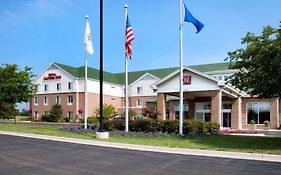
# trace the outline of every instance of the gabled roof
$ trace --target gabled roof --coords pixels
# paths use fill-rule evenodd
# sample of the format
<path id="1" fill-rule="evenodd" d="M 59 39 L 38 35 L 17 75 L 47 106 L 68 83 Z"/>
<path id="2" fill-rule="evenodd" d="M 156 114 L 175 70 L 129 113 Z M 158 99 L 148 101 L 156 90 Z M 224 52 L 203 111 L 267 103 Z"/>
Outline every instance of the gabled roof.
<path id="1" fill-rule="evenodd" d="M 145 74 L 148 73 L 160 79 L 164 78 L 165 77 L 179 69 L 179 67 L 172 67 L 170 68 L 166 68 L 147 70 L 129 72 L 128 75 L 128 83 L 130 84 L 134 82 Z M 220 71 L 225 70 L 229 70 L 229 64 L 231 63 L 225 62 L 222 63 L 198 65 L 190 66 L 189 67 L 195 70 L 202 72 Z M 125 84 L 125 73 L 112 73 L 104 71 L 104 81 L 116 84 L 123 85 Z M 73 76 L 77 78 L 84 78 L 84 72 L 85 66 L 79 67 L 74 67 L 58 63 L 53 63 L 63 69 L 67 72 Z M 99 80 L 99 70 L 94 68 L 88 67 L 88 77 L 97 80 Z"/>

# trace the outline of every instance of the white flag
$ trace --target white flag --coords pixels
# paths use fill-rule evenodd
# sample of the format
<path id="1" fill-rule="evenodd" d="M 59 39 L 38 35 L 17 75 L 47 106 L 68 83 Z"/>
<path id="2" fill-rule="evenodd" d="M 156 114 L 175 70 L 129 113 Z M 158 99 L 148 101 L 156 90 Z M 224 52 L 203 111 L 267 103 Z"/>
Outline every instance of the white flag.
<path id="1" fill-rule="evenodd" d="M 92 55 L 94 52 L 92 44 L 92 36 L 90 30 L 90 28 L 88 20 L 88 16 L 86 16 L 86 26 L 84 38 L 84 42 L 86 47 L 86 51 L 90 54 Z"/>

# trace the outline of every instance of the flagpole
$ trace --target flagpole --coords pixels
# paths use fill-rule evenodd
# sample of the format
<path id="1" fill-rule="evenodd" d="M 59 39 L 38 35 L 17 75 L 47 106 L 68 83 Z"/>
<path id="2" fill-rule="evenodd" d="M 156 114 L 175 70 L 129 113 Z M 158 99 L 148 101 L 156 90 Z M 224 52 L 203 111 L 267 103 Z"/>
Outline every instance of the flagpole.
<path id="1" fill-rule="evenodd" d="M 102 132 L 103 132 L 103 0 L 100 0 L 100 126 L 99 131 Z"/>
<path id="2" fill-rule="evenodd" d="M 126 52 L 126 47 L 125 50 L 125 131 L 128 132 L 129 130 L 129 124 L 128 120 L 129 122 L 128 109 L 128 60 Z M 127 4 L 125 4 L 125 32 L 125 44 L 126 42 L 126 22 L 127 18 L 128 8 Z"/>
<path id="3" fill-rule="evenodd" d="M 179 108 L 180 106 L 179 119 L 179 134 L 182 135 L 183 135 L 183 86 L 182 88 L 183 84 L 183 57 L 182 40 L 182 35 L 183 19 L 183 4 L 182 0 L 180 0 L 179 2 L 180 12 L 180 81 L 179 79 L 180 87 L 180 101 Z"/>
<path id="4" fill-rule="evenodd" d="M 87 129 L 87 125 L 88 111 L 88 86 L 87 71 L 88 64 L 87 61 L 87 52 L 85 48 L 85 74 L 84 87 L 85 95 L 84 93 L 85 98 L 84 101 L 85 99 L 84 114 L 84 129 Z M 86 23 L 88 23 L 88 16 L 86 16 Z"/>

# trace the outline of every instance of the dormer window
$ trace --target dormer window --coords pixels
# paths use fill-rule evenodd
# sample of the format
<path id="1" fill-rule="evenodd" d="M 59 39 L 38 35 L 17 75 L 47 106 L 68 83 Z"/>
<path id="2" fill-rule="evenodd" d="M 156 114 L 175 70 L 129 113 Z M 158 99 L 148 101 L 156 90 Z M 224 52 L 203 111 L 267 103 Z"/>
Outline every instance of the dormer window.
<path id="1" fill-rule="evenodd" d="M 57 91 L 59 91 L 61 90 L 61 83 L 57 83 L 57 89 L 56 87 Z"/>
<path id="2" fill-rule="evenodd" d="M 141 87 L 137 87 L 137 94 L 141 94 L 143 90 L 143 88 Z"/>

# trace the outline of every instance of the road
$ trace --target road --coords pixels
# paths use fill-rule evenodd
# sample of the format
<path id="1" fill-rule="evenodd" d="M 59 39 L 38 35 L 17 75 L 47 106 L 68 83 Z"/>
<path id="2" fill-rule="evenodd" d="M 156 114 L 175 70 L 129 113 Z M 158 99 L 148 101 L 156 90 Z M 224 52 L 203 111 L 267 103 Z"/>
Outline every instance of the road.
<path id="1" fill-rule="evenodd" d="M 231 159 L 192 156 L 136 151 L 121 149 L 92 146 L 34 139 L 14 136 L 0 135 L 0 175 L 83 175 L 142 175 L 178 175 L 182 174 L 195 175 L 255 175 L 259 174 L 274 175 L 280 175 L 281 169 L 281 163 Z"/>

